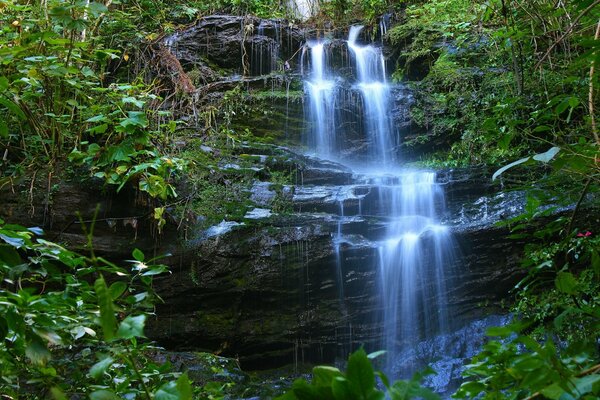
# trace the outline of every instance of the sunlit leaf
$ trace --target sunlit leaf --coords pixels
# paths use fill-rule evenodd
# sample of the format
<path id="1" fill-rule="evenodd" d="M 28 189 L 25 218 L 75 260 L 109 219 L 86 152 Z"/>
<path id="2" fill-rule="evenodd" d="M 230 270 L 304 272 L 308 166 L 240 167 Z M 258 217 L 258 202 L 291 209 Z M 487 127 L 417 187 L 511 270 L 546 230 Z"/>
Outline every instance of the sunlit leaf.
<path id="1" fill-rule="evenodd" d="M 143 332 L 145 323 L 146 315 L 140 315 L 138 316 L 129 316 L 124 320 L 121 323 L 117 332 L 117 337 L 123 339 L 130 339 L 136 337 L 143 337 L 144 333 Z"/>

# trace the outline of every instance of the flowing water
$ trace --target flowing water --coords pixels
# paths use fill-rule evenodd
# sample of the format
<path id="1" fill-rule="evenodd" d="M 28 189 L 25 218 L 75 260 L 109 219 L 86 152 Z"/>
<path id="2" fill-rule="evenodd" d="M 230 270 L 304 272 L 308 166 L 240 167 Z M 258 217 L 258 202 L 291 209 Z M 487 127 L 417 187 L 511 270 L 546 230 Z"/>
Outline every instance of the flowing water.
<path id="1" fill-rule="evenodd" d="M 353 166 L 358 181 L 378 192 L 378 201 L 367 210 L 359 201 L 359 214 L 365 213 L 387 221 L 384 239 L 377 241 L 377 269 L 380 275 L 382 340 L 381 347 L 388 351 L 387 372 L 393 375 L 404 375 L 407 371 L 394 368 L 396 355 L 432 335 L 445 332 L 448 327 L 448 318 L 445 311 L 446 293 L 445 265 L 450 264 L 453 248 L 448 230 L 437 222 L 437 215 L 444 207 L 444 196 L 434 172 L 404 169 L 396 156 L 399 139 L 391 118 L 391 90 L 386 78 L 385 63 L 379 46 L 358 44 L 362 27 L 351 27 L 346 46 L 352 62 L 353 76 L 345 76 L 333 66 L 328 48 L 332 44 L 324 40 L 309 42 L 303 57 L 309 57 L 310 65 L 304 87 L 308 98 L 307 114 L 311 125 L 307 145 L 320 157 Z M 343 227 L 346 216 L 343 195 L 339 201 L 339 221 L 334 243 L 339 272 L 340 298 L 343 303 L 343 260 L 340 244 L 345 242 Z M 346 127 L 359 124 L 358 129 L 363 137 L 361 144 L 349 152 Z"/>

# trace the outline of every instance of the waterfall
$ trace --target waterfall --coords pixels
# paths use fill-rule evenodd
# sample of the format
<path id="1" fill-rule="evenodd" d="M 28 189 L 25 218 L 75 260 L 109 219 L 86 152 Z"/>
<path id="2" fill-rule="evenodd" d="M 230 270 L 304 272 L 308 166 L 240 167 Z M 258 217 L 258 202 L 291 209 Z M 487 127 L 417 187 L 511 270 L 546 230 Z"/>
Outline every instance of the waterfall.
<path id="1" fill-rule="evenodd" d="M 310 105 L 310 119 L 312 123 L 311 134 L 309 138 L 309 146 L 317 151 L 317 154 L 326 158 L 331 158 L 335 156 L 336 144 L 336 135 L 331 133 L 335 132 L 335 100 L 336 84 L 334 80 L 329 79 L 326 68 L 326 60 L 325 47 L 324 43 L 319 42 L 309 44 L 311 57 L 311 75 L 310 79 L 305 81 L 305 90 L 308 94 Z"/>
<path id="2" fill-rule="evenodd" d="M 380 48 L 370 44 L 366 45 L 359 44 L 359 37 L 362 27 L 354 26 L 350 30 L 346 44 L 351 54 L 354 68 L 353 78 L 345 76 L 333 67 L 326 50 L 329 42 L 317 41 L 308 43 L 304 57 L 310 55 L 310 67 L 304 86 L 308 101 L 307 113 L 311 127 L 308 133 L 308 147 L 320 157 L 342 162 L 352 166 L 359 182 L 377 192 L 375 204 L 363 204 L 362 196 L 358 203 L 358 212 L 385 221 L 385 236 L 376 240 L 377 255 L 375 268 L 380 277 L 382 348 L 388 351 L 387 372 L 395 376 L 408 373 L 394 368 L 395 355 L 423 339 L 447 329 L 445 266 L 452 264 L 452 244 L 450 232 L 438 222 L 438 215 L 444 206 L 444 192 L 436 182 L 435 172 L 402 169 L 396 156 L 398 140 L 391 118 L 391 88 L 386 79 L 385 62 Z M 346 218 L 342 196 L 339 200 L 340 215 L 334 242 L 340 285 L 345 284 L 341 275 L 344 261 L 340 244 L 344 241 L 343 223 Z M 358 122 L 364 145 L 355 146 L 358 150 L 349 155 L 345 126 Z M 354 118 L 350 121 L 340 117 L 339 108 Z M 351 93 L 357 93 L 361 101 L 353 101 Z M 339 293 L 344 294 L 342 286 Z"/>

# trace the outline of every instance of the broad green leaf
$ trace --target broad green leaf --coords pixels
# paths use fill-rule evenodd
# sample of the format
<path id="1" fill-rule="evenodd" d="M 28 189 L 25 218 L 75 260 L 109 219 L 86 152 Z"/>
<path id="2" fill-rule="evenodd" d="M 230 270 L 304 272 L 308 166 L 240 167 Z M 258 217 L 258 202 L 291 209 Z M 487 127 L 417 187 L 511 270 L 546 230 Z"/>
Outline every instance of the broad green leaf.
<path id="1" fill-rule="evenodd" d="M 560 291 L 567 294 L 576 294 L 577 292 L 576 288 L 577 282 L 575 278 L 571 273 L 562 271 L 557 274 L 555 281 L 556 288 Z"/>
<path id="2" fill-rule="evenodd" d="M 50 389 L 51 398 L 55 400 L 68 400 L 68 398 L 64 393 L 59 387 L 54 387 Z"/>
<path id="3" fill-rule="evenodd" d="M 0 91 L 2 91 L 6 90 L 9 86 L 9 82 L 8 78 L 4 76 L 0 76 Z"/>
<path id="4" fill-rule="evenodd" d="M 18 118 L 22 120 L 26 120 L 27 119 L 25 114 L 22 110 L 17 104 L 12 101 L 5 98 L 0 97 L 0 105 L 4 105 L 10 111 L 18 117 Z"/>
<path id="5" fill-rule="evenodd" d="M 145 258 L 144 253 L 140 250 L 136 248 L 136 249 L 133 250 L 132 254 L 135 260 L 140 261 L 138 262 L 143 262 Z"/>
<path id="6" fill-rule="evenodd" d="M 100 134 L 105 133 L 108 129 L 108 124 L 106 123 L 105 123 L 89 128 L 88 131 L 89 133 L 94 134 Z"/>
<path id="7" fill-rule="evenodd" d="M 373 368 L 363 348 L 362 348 L 350 355 L 346 373 L 346 377 L 353 393 L 357 394 L 366 399 L 373 390 L 375 386 L 375 377 Z"/>
<path id="8" fill-rule="evenodd" d="M 569 109 L 569 103 L 567 99 L 565 99 L 557 105 L 555 109 L 556 116 L 562 114 L 568 107 Z"/>
<path id="9" fill-rule="evenodd" d="M 585 376 L 578 378 L 573 378 L 572 381 L 574 383 L 575 387 L 576 394 L 581 395 L 579 396 L 592 392 L 594 389 L 594 385 L 600 382 L 600 374 L 593 374 Z"/>
<path id="10" fill-rule="evenodd" d="M 318 366 L 313 368 L 313 377 L 312 384 L 318 386 L 331 386 L 332 382 L 334 378 L 339 376 L 343 376 L 339 369 L 334 367 L 326 366 Z"/>
<path id="11" fill-rule="evenodd" d="M 109 289 L 110 294 L 113 301 L 117 299 L 124 293 L 127 288 L 127 284 L 125 282 L 121 281 L 117 281 L 112 284 L 111 285 Z"/>
<path id="12" fill-rule="evenodd" d="M 103 122 L 107 121 L 106 115 L 100 114 L 86 120 L 85 122 Z"/>
<path id="13" fill-rule="evenodd" d="M 7 244 L 0 243 L 0 265 L 5 264 L 11 267 L 17 266 L 23 262 L 19 254 L 14 247 Z"/>
<path id="14" fill-rule="evenodd" d="M 145 112 L 139 111 L 128 111 L 128 117 L 121 120 L 120 125 L 124 127 L 135 126 L 142 127 L 146 127 L 148 124 L 148 120 L 146 116 Z"/>
<path id="15" fill-rule="evenodd" d="M 130 339 L 136 337 L 143 337 L 144 335 L 143 331 L 145 323 L 146 315 L 140 315 L 138 316 L 129 316 L 124 320 L 121 323 L 117 332 L 117 337 L 124 339 Z"/>
<path id="16" fill-rule="evenodd" d="M 134 104 L 136 107 L 141 108 L 144 106 L 144 101 L 139 100 L 134 97 L 124 97 L 121 101 L 125 104 Z"/>
<path id="17" fill-rule="evenodd" d="M 193 391 L 190 384 L 188 379 L 187 374 L 183 374 L 177 381 L 172 381 L 165 384 L 160 387 L 156 392 L 154 396 L 154 400 L 191 400 Z"/>
<path id="18" fill-rule="evenodd" d="M 45 365 L 51 358 L 51 354 L 47 347 L 39 336 L 35 335 L 30 338 L 30 340 L 26 346 L 25 353 L 26 355 L 32 363 L 41 366 Z"/>
<path id="19" fill-rule="evenodd" d="M 333 395 L 336 400 L 351 400 L 358 399 L 362 398 L 359 393 L 353 391 L 348 380 L 343 377 L 336 377 L 332 382 L 331 388 Z"/>
<path id="20" fill-rule="evenodd" d="M 115 393 L 109 390 L 107 390 L 101 389 L 103 390 L 98 390 L 91 393 L 90 396 L 90 400 L 121 400 Z"/>
<path id="21" fill-rule="evenodd" d="M 104 4 L 97 2 L 90 2 L 88 6 L 88 9 L 91 15 L 95 18 L 99 17 L 101 14 L 105 13 L 109 10 L 108 9 Z"/>
<path id="22" fill-rule="evenodd" d="M 558 383 L 555 383 L 541 390 L 541 394 L 542 394 L 547 398 L 554 400 L 559 400 L 564 393 L 565 393 L 564 389 L 562 389 Z"/>
<path id="23" fill-rule="evenodd" d="M 105 339 L 109 341 L 113 339 L 117 325 L 117 321 L 115 316 L 113 304 L 111 295 L 106 285 L 105 279 L 101 276 L 94 282 L 94 288 L 97 296 L 98 304 L 100 311 L 100 320 Z"/>
<path id="24" fill-rule="evenodd" d="M 90 369 L 89 373 L 91 377 L 95 379 L 99 379 L 106 371 L 112 364 L 114 361 L 114 359 L 110 357 L 107 357 L 93 365 Z"/>
<path id="25" fill-rule="evenodd" d="M 309 399 L 317 399 L 317 389 L 311 385 L 303 379 L 298 379 L 294 381 L 292 387 L 292 391 L 295 396 L 293 397 L 302 400 Z"/>
<path id="26" fill-rule="evenodd" d="M 179 393 L 180 400 L 192 400 L 193 396 L 193 389 L 191 385 L 190 380 L 186 372 L 177 379 L 176 383 L 176 387 Z"/>
<path id="27" fill-rule="evenodd" d="M 509 327 L 511 326 L 503 326 L 501 327 L 491 327 L 487 329 L 486 334 L 488 336 L 508 337 L 509 336 L 515 332 Z"/>

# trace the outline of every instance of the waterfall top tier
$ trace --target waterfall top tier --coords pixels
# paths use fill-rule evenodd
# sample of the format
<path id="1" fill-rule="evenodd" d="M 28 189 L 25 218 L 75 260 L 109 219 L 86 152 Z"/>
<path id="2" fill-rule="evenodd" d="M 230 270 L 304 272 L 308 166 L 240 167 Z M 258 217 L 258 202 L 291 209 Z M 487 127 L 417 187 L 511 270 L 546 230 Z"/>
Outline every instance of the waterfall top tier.
<path id="1" fill-rule="evenodd" d="M 305 49 L 310 49 L 310 64 L 311 70 L 305 83 L 305 92 L 309 99 L 308 113 L 311 124 L 307 141 L 309 146 L 318 156 L 354 165 L 368 166 L 382 170 L 388 170 L 394 167 L 396 163 L 397 134 L 391 122 L 390 89 L 386 81 L 385 62 L 380 48 L 374 45 L 360 45 L 356 42 L 363 26 L 352 26 L 346 44 L 352 59 L 355 72 L 355 79 L 351 80 L 344 79 L 342 72 L 329 62 L 326 41 L 310 41 Z"/>

